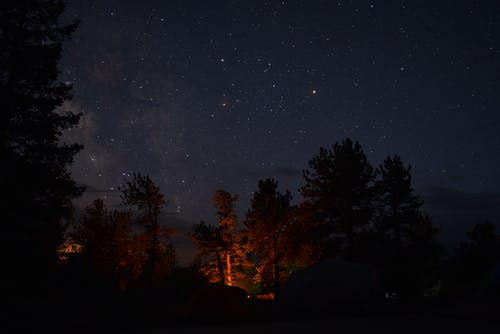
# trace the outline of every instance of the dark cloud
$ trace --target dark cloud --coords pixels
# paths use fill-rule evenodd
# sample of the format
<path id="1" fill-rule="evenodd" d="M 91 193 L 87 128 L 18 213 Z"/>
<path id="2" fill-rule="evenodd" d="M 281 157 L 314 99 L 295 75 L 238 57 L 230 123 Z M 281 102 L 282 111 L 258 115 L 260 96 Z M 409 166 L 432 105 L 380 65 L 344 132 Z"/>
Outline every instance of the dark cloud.
<path id="1" fill-rule="evenodd" d="M 432 210 L 441 211 L 469 212 L 473 211 L 486 212 L 494 212 L 500 210 L 500 193 L 494 192 L 469 192 L 450 188 L 440 187 L 429 187 L 424 191 L 423 198 L 427 207 Z"/>

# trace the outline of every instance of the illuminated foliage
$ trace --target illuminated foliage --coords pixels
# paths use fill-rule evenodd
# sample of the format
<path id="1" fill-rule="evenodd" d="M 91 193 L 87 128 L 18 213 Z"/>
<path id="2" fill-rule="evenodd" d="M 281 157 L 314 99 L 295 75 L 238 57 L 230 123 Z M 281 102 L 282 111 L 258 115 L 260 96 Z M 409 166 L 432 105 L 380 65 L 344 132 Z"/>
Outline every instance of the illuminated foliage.
<path id="1" fill-rule="evenodd" d="M 146 258 L 143 269 L 143 275 L 146 280 L 151 281 L 159 280 L 165 277 L 173 268 L 175 264 L 175 250 L 170 240 L 170 236 L 175 231 L 163 227 L 160 221 L 160 214 L 162 209 L 167 203 L 158 186 L 156 186 L 149 176 L 134 173 L 131 181 L 126 181 L 124 186 L 120 187 L 123 203 L 137 208 L 139 212 L 138 219 L 138 223 L 144 228 L 143 232 L 135 237 L 138 244 L 144 246 Z"/>
<path id="2" fill-rule="evenodd" d="M 233 285 L 243 277 L 243 269 L 246 265 L 245 258 L 245 252 L 241 242 L 241 233 L 236 231 L 237 223 L 237 218 L 235 212 L 235 203 L 238 199 L 238 195 L 232 195 L 228 192 L 224 190 L 217 190 L 212 198 L 212 202 L 216 209 L 216 214 L 218 218 L 218 222 L 217 226 L 212 225 L 202 222 L 194 226 L 191 236 L 198 248 L 198 259 L 200 263 L 200 271 L 212 282 L 219 282 L 228 285 Z"/>
<path id="3" fill-rule="evenodd" d="M 207 277 L 210 282 L 214 282 L 225 283 L 225 275 L 223 254 L 225 249 L 222 236 L 221 229 L 216 226 L 209 224 L 208 225 L 203 221 L 193 227 L 193 230 L 190 234 L 197 247 L 198 251 L 197 256 L 200 263 L 200 268 L 203 274 Z"/>
<path id="4" fill-rule="evenodd" d="M 144 253 L 142 243 L 137 242 L 137 236 L 132 235 L 132 213 L 128 211 L 117 211 L 109 213 L 101 199 L 97 199 L 87 207 L 79 222 L 75 227 L 68 240 L 81 246 L 79 252 L 70 254 L 78 263 L 97 275 L 113 280 L 118 287 L 125 289 L 129 282 L 138 279 L 144 262 Z"/>
<path id="5" fill-rule="evenodd" d="M 249 255 L 255 264 L 256 268 L 256 274 L 254 278 L 264 291 L 279 292 L 280 284 L 287 272 L 288 262 L 291 254 L 289 240 L 290 226 L 293 221 L 291 216 L 292 208 L 290 204 L 291 198 L 291 194 L 287 191 L 283 194 L 278 191 L 278 182 L 273 179 L 260 180 L 258 184 L 258 189 L 253 195 L 251 202 L 251 207 L 246 215 L 244 223 L 247 229 L 245 233 L 248 237 L 248 245 Z"/>

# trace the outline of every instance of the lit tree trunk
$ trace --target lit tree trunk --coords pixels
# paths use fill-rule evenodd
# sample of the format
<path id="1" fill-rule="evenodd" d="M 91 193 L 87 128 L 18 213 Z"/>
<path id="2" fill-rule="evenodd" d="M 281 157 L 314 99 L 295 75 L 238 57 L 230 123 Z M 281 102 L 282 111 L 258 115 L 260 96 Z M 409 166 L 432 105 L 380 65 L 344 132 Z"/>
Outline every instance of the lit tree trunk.
<path id="1" fill-rule="evenodd" d="M 231 286 L 232 286 L 232 281 L 231 264 L 231 257 L 229 251 L 226 255 L 226 285 Z"/>

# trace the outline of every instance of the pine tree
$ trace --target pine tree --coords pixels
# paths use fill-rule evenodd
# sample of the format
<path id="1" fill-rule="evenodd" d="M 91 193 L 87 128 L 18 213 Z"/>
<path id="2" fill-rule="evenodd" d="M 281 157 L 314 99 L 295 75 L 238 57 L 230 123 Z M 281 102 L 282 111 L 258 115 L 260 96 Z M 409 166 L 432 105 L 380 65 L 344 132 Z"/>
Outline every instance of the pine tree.
<path id="1" fill-rule="evenodd" d="M 113 285 L 123 290 L 133 281 L 139 279 L 145 261 L 144 243 L 139 241 L 139 237 L 132 233 L 132 212 L 115 210 L 109 213 L 102 199 L 96 199 L 85 210 L 80 220 L 69 234 L 68 240 L 80 246 L 80 252 L 69 259 L 69 263 L 80 267 L 87 274 L 87 278 L 91 278 L 96 282 L 112 281 Z"/>
<path id="2" fill-rule="evenodd" d="M 310 169 L 302 172 L 306 183 L 300 190 L 304 200 L 301 206 L 301 210 L 311 213 L 309 225 L 318 231 L 317 236 L 324 245 L 323 250 L 323 256 L 329 256 L 353 246 L 357 235 L 368 227 L 372 211 L 371 205 L 373 193 L 372 188 L 374 177 L 374 172 L 358 142 L 353 143 L 348 137 L 340 143 L 336 142 L 331 150 L 321 148 L 319 154 L 309 161 Z"/>
<path id="3" fill-rule="evenodd" d="M 420 218 L 420 209 L 423 203 L 419 197 L 415 194 L 412 187 L 411 166 L 405 167 L 399 156 L 396 155 L 392 157 L 387 157 L 377 171 L 379 175 L 375 188 L 377 193 L 377 197 L 375 222 L 377 231 L 387 237 L 402 241 L 402 239 L 409 241 L 414 226 Z"/>
<path id="4" fill-rule="evenodd" d="M 220 228 L 211 224 L 207 224 L 203 221 L 194 226 L 190 236 L 197 247 L 197 257 L 200 263 L 200 269 L 204 276 L 208 278 L 209 281 L 214 283 L 216 282 L 225 284 L 226 282 L 224 259 L 225 246 Z"/>
<path id="5" fill-rule="evenodd" d="M 212 282 L 217 282 L 231 286 L 243 278 L 243 269 L 246 265 L 245 256 L 245 251 L 241 243 L 241 233 L 236 230 L 237 226 L 237 217 L 235 211 L 235 203 L 238 199 L 238 195 L 233 195 L 224 190 L 217 190 L 212 198 L 212 202 L 216 209 L 216 214 L 218 218 L 217 225 L 207 224 L 203 222 L 194 226 L 190 235 L 198 248 L 198 259 L 200 263 L 202 273 Z"/>
<path id="6" fill-rule="evenodd" d="M 238 244 L 238 239 L 236 235 L 235 230 L 237 223 L 237 217 L 235 211 L 235 203 L 238 199 L 238 195 L 232 195 L 228 192 L 224 190 L 217 190 L 212 198 L 212 202 L 216 209 L 216 214 L 219 220 L 218 225 L 220 232 L 220 236 L 222 239 L 222 244 L 224 245 L 225 271 L 225 284 L 230 286 L 233 285 L 233 264 L 235 254 L 233 254 Z"/>
<path id="7" fill-rule="evenodd" d="M 376 193 L 374 223 L 374 233 L 376 237 L 376 244 L 371 251 L 371 255 L 374 260 L 383 270 L 385 283 L 388 289 L 395 290 L 406 298 L 422 295 L 426 287 L 433 282 L 440 259 L 441 248 L 435 239 L 437 230 L 433 225 L 432 220 L 422 209 L 423 202 L 414 192 L 412 187 L 411 166 L 405 166 L 398 155 L 387 157 L 377 171 L 378 177 L 375 188 Z"/>
<path id="8" fill-rule="evenodd" d="M 292 222 L 292 206 L 290 205 L 291 195 L 289 191 L 281 194 L 278 190 L 278 182 L 273 179 L 265 179 L 258 182 L 258 189 L 253 195 L 251 202 L 251 208 L 246 214 L 244 223 L 247 229 L 248 241 L 251 256 L 256 264 L 257 272 L 257 280 L 264 291 L 278 293 L 280 288 L 280 283 L 285 273 L 285 269 L 288 265 L 292 252 L 289 246 L 292 246 L 289 241 L 290 226 Z"/>
<path id="9" fill-rule="evenodd" d="M 92 202 L 92 204 L 86 207 L 80 223 L 76 227 L 76 231 L 70 235 L 72 240 L 73 240 L 82 246 L 82 255 L 91 266 L 105 266 L 110 260 L 111 248 L 111 236 L 112 230 L 110 224 L 110 214 L 106 208 L 102 199 L 97 199 Z"/>
<path id="10" fill-rule="evenodd" d="M 160 214 L 163 207 L 167 204 L 158 186 L 157 187 L 148 175 L 144 176 L 139 173 L 134 173 L 131 181 L 126 181 L 124 186 L 120 187 L 123 203 L 129 205 L 134 206 L 139 210 L 140 214 L 138 222 L 144 229 L 145 232 L 136 237 L 145 245 L 146 259 L 143 271 L 144 277 L 147 281 L 151 282 L 163 277 L 172 270 L 175 263 L 175 251 L 169 237 L 174 232 L 162 226 L 160 222 Z"/>
<path id="11" fill-rule="evenodd" d="M 495 225 L 488 222 L 475 224 L 471 231 L 466 232 L 467 240 L 460 243 L 459 247 L 455 249 L 450 267 L 448 281 L 448 288 L 452 293 L 457 294 L 487 293 L 498 296 L 500 292 L 498 285 L 499 282 L 488 282 L 488 279 L 500 261 L 500 236 L 495 230 Z M 495 283 L 490 288 L 495 288 L 496 283 L 497 291 L 481 291 L 482 288 L 488 288 L 488 283 Z"/>
<path id="12" fill-rule="evenodd" d="M 4 278 L 13 275 L 16 283 L 22 282 L 18 278 L 25 278 L 37 283 L 41 281 L 37 276 L 46 277 L 46 272 L 57 260 L 57 250 L 62 241 L 63 233 L 61 222 L 72 214 L 71 200 L 83 191 L 71 178 L 68 168 L 77 152 L 81 150 L 82 145 L 61 143 L 60 138 L 62 132 L 77 125 L 81 115 L 58 109 L 63 103 L 71 98 L 71 85 L 59 81 L 58 63 L 61 57 L 63 42 L 69 38 L 76 27 L 76 23 L 61 25 L 59 19 L 66 5 L 61 0 L 5 1 L 0 7 L 0 99 L 2 103 L 0 115 L 0 154 L 3 172 L 0 177 L 3 219 L 1 244 L 8 252 L 4 264 L 7 273 Z"/>

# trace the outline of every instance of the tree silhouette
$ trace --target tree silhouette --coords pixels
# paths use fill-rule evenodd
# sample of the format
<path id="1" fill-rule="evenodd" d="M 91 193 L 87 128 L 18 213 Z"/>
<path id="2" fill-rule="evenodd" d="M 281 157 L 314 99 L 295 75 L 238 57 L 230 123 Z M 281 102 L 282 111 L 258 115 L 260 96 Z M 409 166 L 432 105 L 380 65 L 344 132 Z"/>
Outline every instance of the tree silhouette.
<path id="1" fill-rule="evenodd" d="M 167 204 L 158 186 L 157 187 L 148 175 L 144 176 L 139 173 L 134 173 L 131 181 L 125 181 L 125 185 L 120 187 L 123 203 L 129 205 L 137 207 L 140 213 L 138 222 L 144 229 L 144 233 L 136 237 L 145 245 L 146 253 L 146 258 L 143 273 L 146 280 L 150 282 L 158 279 L 168 273 L 173 268 L 175 261 L 175 252 L 169 238 L 173 231 L 169 229 L 163 228 L 159 220 L 162 208 Z"/>
<path id="2" fill-rule="evenodd" d="M 437 229 L 433 227 L 432 219 L 421 210 L 423 203 L 412 187 L 411 166 L 405 166 L 398 155 L 387 157 L 377 171 L 378 177 L 375 186 L 376 197 L 374 201 L 375 213 L 373 219 L 375 242 L 370 244 L 371 250 L 365 249 L 364 252 L 383 269 L 384 278 L 387 289 L 394 290 L 406 297 L 422 295 L 426 287 L 432 283 L 438 266 L 441 248 L 435 240 Z"/>
<path id="3" fill-rule="evenodd" d="M 238 195 L 232 195 L 228 192 L 224 190 L 217 190 L 212 198 L 212 202 L 216 209 L 216 214 L 219 219 L 218 225 L 224 247 L 225 267 L 225 284 L 229 285 L 233 285 L 233 262 L 236 258 L 237 254 L 234 254 L 238 244 L 238 239 L 235 230 L 237 223 L 237 219 L 235 211 L 235 203 L 238 199 Z"/>
<path id="4" fill-rule="evenodd" d="M 113 269 L 113 273 L 114 279 L 117 285 L 121 290 L 125 290 L 130 284 L 130 283 L 139 279 L 141 274 L 142 266 L 144 261 L 142 251 L 143 247 L 138 241 L 138 237 L 134 235 L 132 230 L 133 226 L 132 211 L 124 211 L 114 210 L 110 216 L 111 234 L 110 256 Z"/>
<path id="5" fill-rule="evenodd" d="M 247 229 L 248 243 L 250 254 L 256 265 L 257 271 L 257 275 L 256 279 L 264 291 L 278 293 L 283 272 L 283 269 L 287 267 L 287 261 L 290 257 L 289 247 L 289 230 L 292 220 L 291 195 L 289 190 L 282 194 L 278 190 L 278 182 L 273 179 L 267 179 L 258 181 L 258 189 L 253 195 L 251 202 L 251 208 L 246 214 L 244 223 Z"/>
<path id="6" fill-rule="evenodd" d="M 64 130 L 77 126 L 80 116 L 68 110 L 56 109 L 70 98 L 71 85 L 59 81 L 58 63 L 61 57 L 62 43 L 69 38 L 76 27 L 76 23 L 61 25 L 58 21 L 66 5 L 61 1 L 7 1 L 0 6 L 0 99 L 2 103 L 0 118 L 0 154 L 3 172 L 0 177 L 3 219 L 1 245 L 10 251 L 1 254 L 17 254 L 15 257 L 8 255 L 4 262 L 9 275 L 14 273 L 16 284 L 22 276 L 34 282 L 40 282 L 36 275 L 47 276 L 43 272 L 56 263 L 58 248 L 62 241 L 63 230 L 60 221 L 72 214 L 71 199 L 81 194 L 82 188 L 76 185 L 67 169 L 75 154 L 81 149 L 82 145 L 60 143 L 60 137 Z"/>
<path id="7" fill-rule="evenodd" d="M 459 247 L 455 251 L 450 270 L 448 280 L 450 292 L 454 294 L 463 295 L 471 294 L 475 292 L 479 292 L 479 287 L 484 284 L 489 274 L 494 267 L 500 260 L 500 236 L 496 234 L 495 227 L 492 223 L 485 222 L 476 224 L 471 231 L 467 232 L 468 240 L 460 243 Z"/>
<path id="8" fill-rule="evenodd" d="M 245 258 L 244 249 L 241 244 L 240 233 L 236 231 L 237 223 L 237 219 L 235 211 L 235 203 L 238 199 L 238 195 L 233 195 L 224 190 L 217 190 L 212 198 L 212 202 L 216 209 L 216 214 L 218 218 L 218 223 L 216 226 L 202 222 L 194 226 L 190 235 L 198 248 L 198 260 L 199 258 L 202 273 L 212 282 L 218 282 L 228 285 L 232 285 L 243 276 L 242 269 L 245 265 Z"/>
<path id="9" fill-rule="evenodd" d="M 357 234 L 367 227 L 371 217 L 372 185 L 374 178 L 374 172 L 358 142 L 354 143 L 348 138 L 339 143 L 334 143 L 332 150 L 321 148 L 319 154 L 309 161 L 310 169 L 302 172 L 306 183 L 300 190 L 305 202 L 301 204 L 301 211 L 313 213 L 309 222 L 318 231 L 318 236 L 324 244 L 323 249 L 323 255 L 328 256 L 347 248 L 353 245 Z"/>
<path id="10" fill-rule="evenodd" d="M 203 221 L 194 226 L 190 235 L 197 247 L 197 256 L 200 262 L 201 270 L 204 275 L 212 282 L 218 282 L 224 284 L 226 282 L 224 266 L 224 258 L 223 258 L 225 247 L 221 229 L 216 226 L 209 224 L 208 225 Z M 203 258 L 208 258 L 208 260 L 204 260 Z"/>
<path id="11" fill-rule="evenodd" d="M 94 279 L 99 281 L 108 280 L 113 281 L 114 285 L 124 290 L 131 281 L 139 279 L 144 260 L 143 251 L 144 247 L 139 241 L 138 237 L 132 233 L 132 213 L 128 211 L 118 211 L 108 212 L 102 199 L 96 199 L 86 209 L 79 222 L 75 227 L 69 239 L 81 247 L 79 254 L 74 255 L 79 265 L 84 267 L 87 272 L 96 274 Z"/>
<path id="12" fill-rule="evenodd" d="M 71 238 L 80 245 L 82 246 L 82 250 L 81 255 L 90 265 L 100 267 L 106 266 L 106 263 L 110 261 L 111 253 L 111 234 L 110 215 L 104 204 L 103 199 L 95 199 L 91 205 L 87 206 L 79 224 L 75 227 L 75 232 L 71 234 Z"/>
<path id="13" fill-rule="evenodd" d="M 417 195 L 415 195 L 412 187 L 411 170 L 411 166 L 405 167 L 399 156 L 395 156 L 386 158 L 383 163 L 377 170 L 379 177 L 375 187 L 377 194 L 376 213 L 375 222 L 377 231 L 389 238 L 400 240 L 403 238 L 409 240 L 412 227 L 416 219 L 418 220 L 419 211 L 423 203 Z"/>

